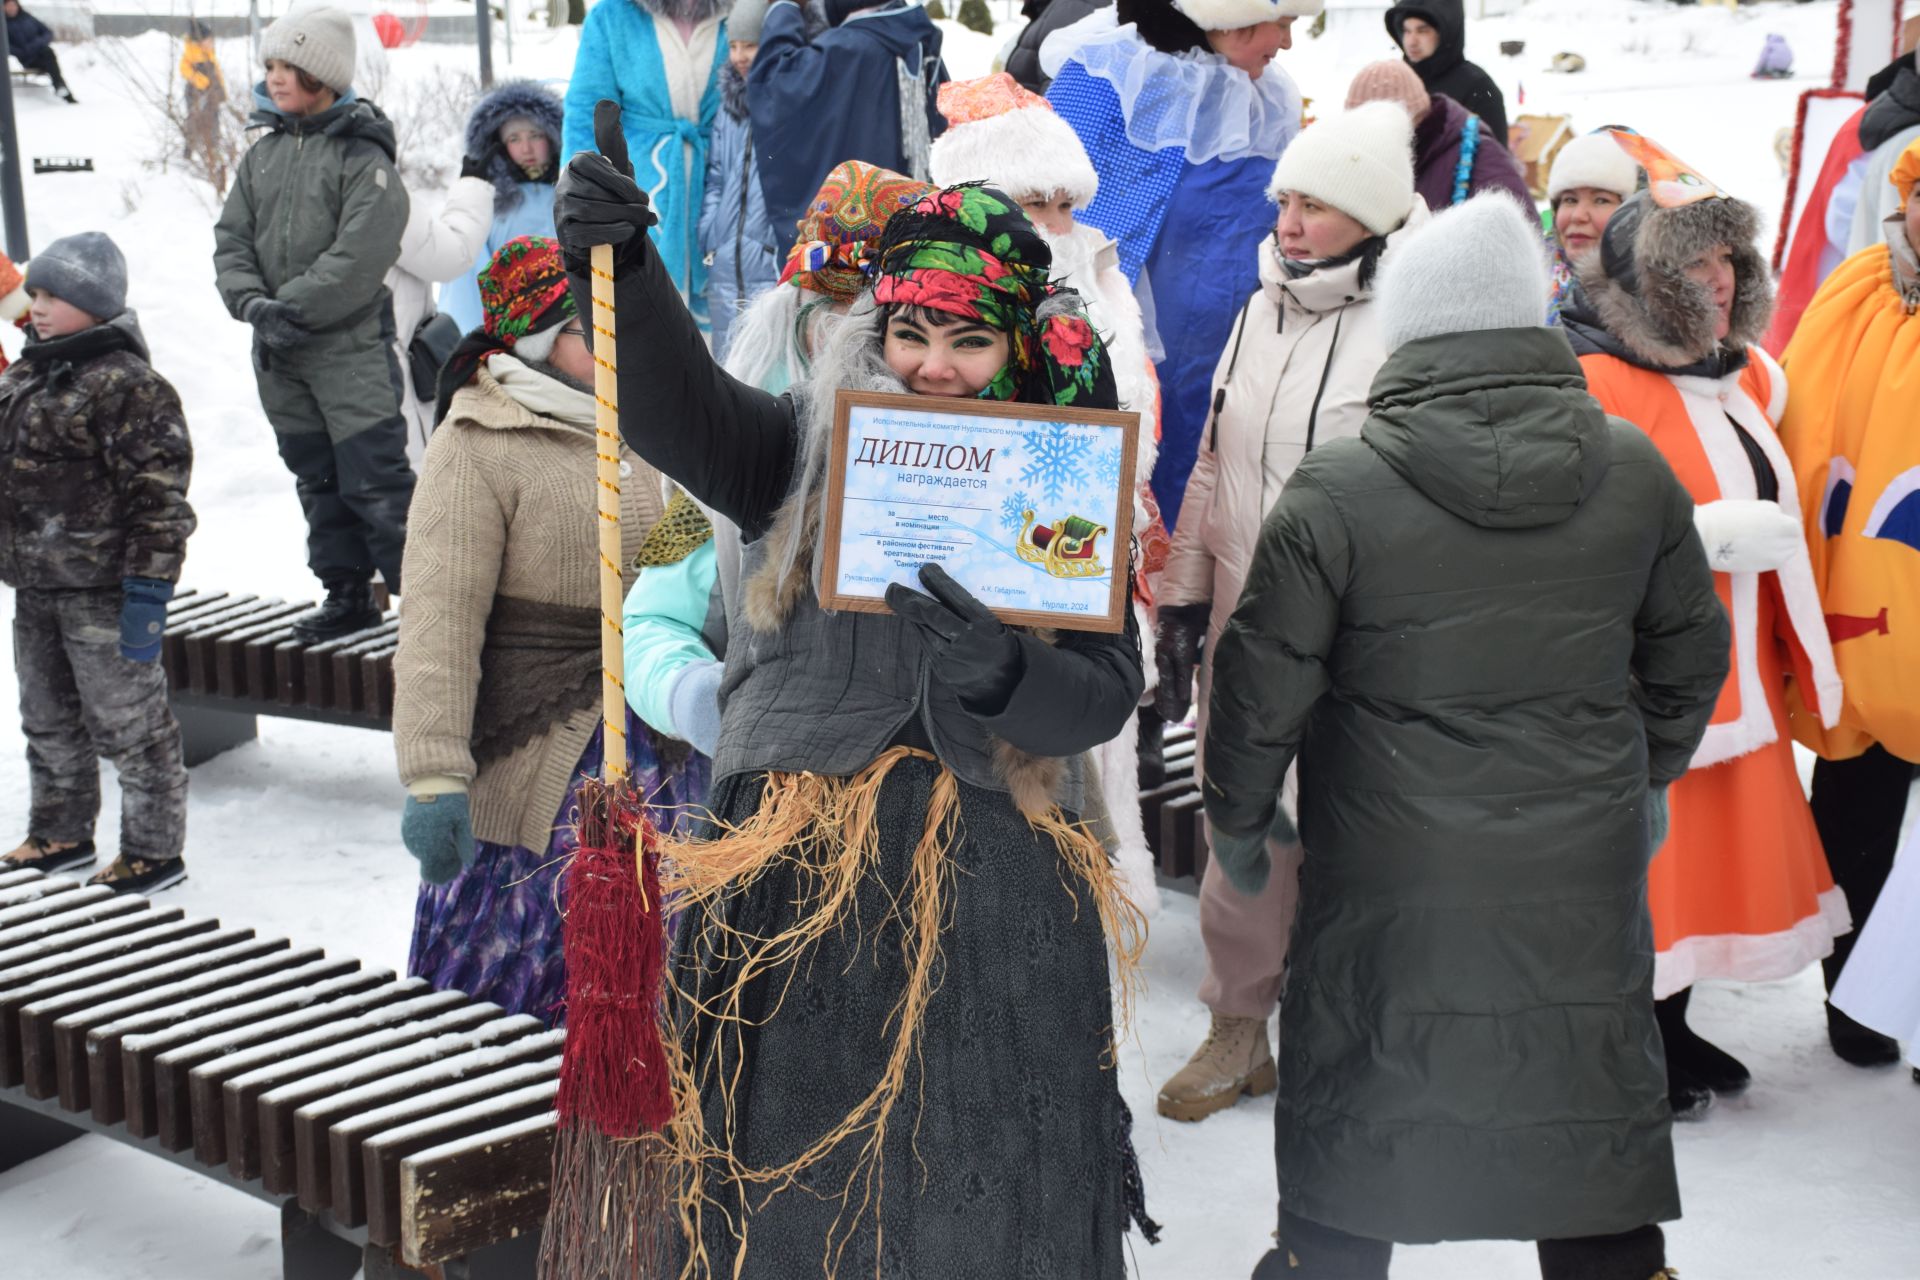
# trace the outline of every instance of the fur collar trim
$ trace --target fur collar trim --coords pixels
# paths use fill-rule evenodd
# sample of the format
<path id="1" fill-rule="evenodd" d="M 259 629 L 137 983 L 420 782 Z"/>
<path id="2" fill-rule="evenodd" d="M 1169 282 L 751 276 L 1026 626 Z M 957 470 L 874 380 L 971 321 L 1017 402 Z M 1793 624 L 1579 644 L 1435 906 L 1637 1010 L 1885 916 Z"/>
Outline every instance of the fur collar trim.
<path id="1" fill-rule="evenodd" d="M 541 181 L 555 183 L 562 156 L 562 128 L 565 108 L 560 98 L 540 84 L 527 80 L 503 81 L 483 97 L 470 113 L 465 130 L 465 144 L 468 155 L 482 155 L 495 145 L 501 126 L 516 118 L 531 120 L 548 136 L 554 157 Z M 523 197 L 518 183 L 530 180 L 502 151 L 490 159 L 486 175 L 494 188 L 497 207 L 510 209 Z"/>

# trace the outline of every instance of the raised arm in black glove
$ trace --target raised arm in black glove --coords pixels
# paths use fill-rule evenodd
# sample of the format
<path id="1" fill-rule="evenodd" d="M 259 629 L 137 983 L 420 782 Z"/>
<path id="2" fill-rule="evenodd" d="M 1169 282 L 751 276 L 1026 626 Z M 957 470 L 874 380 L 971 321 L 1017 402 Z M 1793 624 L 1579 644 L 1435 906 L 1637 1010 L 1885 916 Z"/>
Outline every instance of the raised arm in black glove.
<path id="1" fill-rule="evenodd" d="M 594 245 L 613 245 L 617 261 L 628 261 L 646 249 L 646 231 L 658 222 L 645 193 L 634 180 L 616 104 L 604 100 L 596 106 L 595 119 L 597 152 L 578 152 L 565 166 L 556 188 L 554 213 L 556 236 L 569 260 L 584 262 Z"/>
<path id="2" fill-rule="evenodd" d="M 1073 755 L 1114 739 L 1138 704 L 1143 685 L 1137 634 L 1130 625 L 1119 635 L 1063 631 L 1057 644 L 1049 644 L 1032 635 L 1012 630 L 937 564 L 926 564 L 918 575 L 929 596 L 894 583 L 885 593 L 888 607 L 920 630 L 937 679 L 958 695 L 963 706 L 996 736 L 1033 755 L 1059 757 Z"/>
<path id="3" fill-rule="evenodd" d="M 250 299 L 242 309 L 241 319 L 252 326 L 261 344 L 272 350 L 286 350 L 306 342 L 311 336 L 311 331 L 302 323 L 298 312 L 292 304 L 262 296 Z"/>
<path id="4" fill-rule="evenodd" d="M 460 177 L 465 178 L 477 177 L 490 180 L 492 161 L 504 151 L 497 138 L 478 153 L 463 156 Z"/>
<path id="5" fill-rule="evenodd" d="M 1154 709 L 1163 720 L 1171 724 L 1181 723 L 1189 712 L 1193 695 L 1195 673 L 1208 628 L 1212 607 L 1209 602 L 1160 606 L 1156 623 L 1156 661 L 1159 677 L 1154 696 Z"/>

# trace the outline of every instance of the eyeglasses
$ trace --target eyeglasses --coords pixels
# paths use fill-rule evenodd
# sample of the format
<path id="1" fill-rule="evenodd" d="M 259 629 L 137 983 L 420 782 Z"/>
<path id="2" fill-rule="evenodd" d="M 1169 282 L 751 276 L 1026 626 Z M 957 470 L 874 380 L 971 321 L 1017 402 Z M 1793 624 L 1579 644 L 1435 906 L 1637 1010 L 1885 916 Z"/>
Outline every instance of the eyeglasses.
<path id="1" fill-rule="evenodd" d="M 559 332 L 559 336 L 572 336 L 584 340 L 584 328 L 576 321 L 563 326 Z"/>

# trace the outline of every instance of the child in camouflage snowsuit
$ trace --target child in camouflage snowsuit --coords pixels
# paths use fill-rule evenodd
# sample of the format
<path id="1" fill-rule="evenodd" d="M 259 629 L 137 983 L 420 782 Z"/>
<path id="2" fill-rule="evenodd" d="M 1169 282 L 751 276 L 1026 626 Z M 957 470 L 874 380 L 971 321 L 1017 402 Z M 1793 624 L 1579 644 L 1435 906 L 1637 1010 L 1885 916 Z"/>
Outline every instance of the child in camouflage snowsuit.
<path id="1" fill-rule="evenodd" d="M 398 594 L 406 515 L 415 480 L 407 460 L 391 296 L 383 280 L 397 260 L 410 205 L 395 164 L 396 131 L 376 106 L 351 91 L 356 49 L 351 19 L 340 8 L 297 4 L 265 31 L 259 45 L 267 76 L 257 87 L 250 127 L 267 129 L 245 155 L 215 229 L 217 285 L 231 315 L 253 326 L 255 379 L 283 461 L 293 474 L 309 527 L 309 566 L 328 591 L 322 608 L 294 620 L 295 633 L 310 643 L 343 635 L 378 623 L 370 582 L 376 569 Z"/>
<path id="2" fill-rule="evenodd" d="M 192 450 L 179 399 L 171 385 L 152 369 L 135 313 L 125 307 L 126 260 L 103 233 L 87 232 L 57 240 L 30 261 L 24 282 L 33 302 L 23 357 L 0 375 L 0 579 L 15 588 L 14 648 L 32 792 L 28 837 L 0 865 L 65 871 L 94 861 L 93 832 L 101 801 L 97 755 L 114 761 L 123 791 L 119 858 L 93 880 L 116 890 L 150 892 L 182 879 L 187 780 L 180 731 L 168 705 L 166 676 L 158 661 L 165 615 L 196 519 L 186 499 Z"/>

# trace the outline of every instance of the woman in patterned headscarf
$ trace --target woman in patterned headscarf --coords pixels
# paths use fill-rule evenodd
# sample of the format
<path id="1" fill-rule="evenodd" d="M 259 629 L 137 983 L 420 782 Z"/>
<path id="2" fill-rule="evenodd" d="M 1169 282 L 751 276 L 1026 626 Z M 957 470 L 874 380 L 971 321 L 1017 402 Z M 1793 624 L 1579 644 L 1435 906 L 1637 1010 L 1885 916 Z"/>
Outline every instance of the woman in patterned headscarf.
<path id="1" fill-rule="evenodd" d="M 599 561 L 592 512 L 595 500 L 592 365 L 555 241 L 523 236 L 501 247 L 480 280 L 485 322 L 456 351 L 441 382 L 441 428 L 431 438 L 413 500 L 404 565 L 412 572 L 395 663 L 394 743 L 407 798 L 401 836 L 422 870 L 409 973 L 557 1025 L 566 988 L 556 881 L 573 848 L 577 788 L 601 767 Z M 655 820 L 670 827 L 672 808 L 704 783 L 705 760 L 629 726 L 629 769 L 640 791 L 661 805 Z M 660 477 L 640 459 L 629 457 L 622 492 L 623 565 L 645 556 L 662 509 Z"/>
<path id="2" fill-rule="evenodd" d="M 976 186 L 934 193 L 887 224 L 873 279 L 801 381 L 777 399 L 715 369 L 648 242 L 646 199 L 600 155 L 580 155 L 570 167 L 555 210 L 577 295 L 585 296 L 587 247 L 615 243 L 619 371 L 623 435 L 640 454 L 742 529 L 744 585 L 732 618 L 714 787 L 715 839 L 670 851 L 684 906 L 674 963 L 680 1112 L 669 1131 L 695 1274 L 755 1278 L 891 1273 L 926 1280 L 986 1276 L 1123 1276 L 1122 1232 L 1145 1215 L 1112 1062 L 1115 1022 L 1105 942 L 1114 935 L 1124 984 L 1137 951 L 1137 925 L 1099 843 L 1080 821 L 1089 790 L 1081 755 L 1119 730 L 1143 689 L 1137 636 L 1065 632 L 1052 641 L 1005 625 L 935 565 L 920 571 L 929 595 L 894 587 L 886 614 L 825 611 L 816 594 L 813 563 L 836 390 L 888 391 L 1100 408 L 1115 403 L 1105 350 L 1071 294 L 1050 285 L 1047 246 L 1008 197 Z"/>

